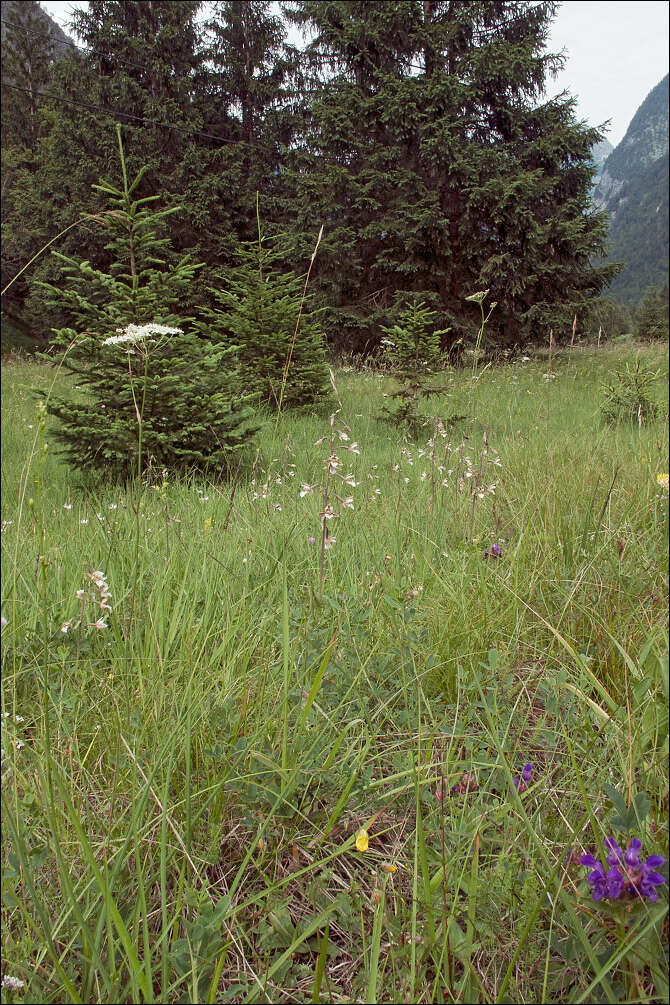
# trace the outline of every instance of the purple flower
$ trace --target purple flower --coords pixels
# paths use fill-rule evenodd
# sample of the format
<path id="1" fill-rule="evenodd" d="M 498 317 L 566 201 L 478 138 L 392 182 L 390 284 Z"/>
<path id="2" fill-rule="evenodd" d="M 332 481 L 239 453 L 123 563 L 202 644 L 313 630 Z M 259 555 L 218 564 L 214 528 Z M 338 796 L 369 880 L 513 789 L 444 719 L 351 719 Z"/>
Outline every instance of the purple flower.
<path id="1" fill-rule="evenodd" d="M 607 873 L 607 896 L 612 899 L 618 899 L 623 892 L 626 885 L 626 878 L 617 866 L 612 866 Z"/>
<path id="2" fill-rule="evenodd" d="M 490 549 L 485 552 L 484 558 L 498 558 L 502 557 L 502 547 L 496 543 L 492 542 Z"/>
<path id="3" fill-rule="evenodd" d="M 609 866 L 615 866 L 623 863 L 623 852 L 617 843 L 614 838 L 606 838 L 604 842 L 605 846 L 610 850 L 606 860 Z"/>
<path id="4" fill-rule="evenodd" d="M 665 881 L 663 876 L 653 870 L 665 862 L 663 856 L 652 855 L 642 864 L 640 869 L 641 875 L 637 888 L 640 896 L 645 897 L 654 904 L 658 899 L 658 894 L 656 887 L 662 885 Z"/>
<path id="5" fill-rule="evenodd" d="M 640 861 L 641 840 L 633 837 L 624 852 L 612 837 L 607 837 L 604 843 L 609 852 L 605 862 L 611 867 L 605 872 L 605 866 L 589 854 L 582 856 L 580 860 L 581 864 L 593 868 L 587 879 L 594 901 L 599 901 L 606 897 L 612 900 L 624 898 L 646 898 L 651 902 L 656 902 L 658 898 L 657 887 L 665 882 L 665 878 L 654 870 L 665 862 L 663 856 L 651 855 L 644 862 Z"/>
<path id="6" fill-rule="evenodd" d="M 514 788 L 520 793 L 525 791 L 532 775 L 532 763 L 527 763 L 522 770 L 520 778 L 515 777 L 513 781 Z"/>
<path id="7" fill-rule="evenodd" d="M 606 894 L 607 883 L 607 879 L 603 865 L 599 862 L 591 855 L 587 854 L 582 856 L 580 860 L 581 864 L 592 868 L 593 870 L 587 877 L 587 882 L 592 889 L 592 900 L 597 901 L 602 900 Z"/>
<path id="8" fill-rule="evenodd" d="M 307 539 L 310 544 L 314 544 L 315 542 L 315 538 L 311 536 Z"/>
<path id="9" fill-rule="evenodd" d="M 642 844 L 641 840 L 637 838 L 633 838 L 623 856 L 625 866 L 629 869 L 635 869 L 639 868 L 640 862 L 639 852 L 641 848 Z"/>

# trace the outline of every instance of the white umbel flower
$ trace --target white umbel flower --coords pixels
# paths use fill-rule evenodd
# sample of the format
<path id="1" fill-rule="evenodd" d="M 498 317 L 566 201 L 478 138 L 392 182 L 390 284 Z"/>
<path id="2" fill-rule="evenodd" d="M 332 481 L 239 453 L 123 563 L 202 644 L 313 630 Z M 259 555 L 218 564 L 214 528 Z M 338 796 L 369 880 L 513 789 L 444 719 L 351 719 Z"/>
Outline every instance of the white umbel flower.
<path id="1" fill-rule="evenodd" d="M 130 348 L 137 343 L 147 338 L 154 336 L 166 336 L 170 335 L 183 334 L 183 329 L 152 323 L 141 326 L 131 324 L 124 329 L 117 329 L 118 334 L 107 338 L 102 345 L 107 345 L 128 344 Z"/>

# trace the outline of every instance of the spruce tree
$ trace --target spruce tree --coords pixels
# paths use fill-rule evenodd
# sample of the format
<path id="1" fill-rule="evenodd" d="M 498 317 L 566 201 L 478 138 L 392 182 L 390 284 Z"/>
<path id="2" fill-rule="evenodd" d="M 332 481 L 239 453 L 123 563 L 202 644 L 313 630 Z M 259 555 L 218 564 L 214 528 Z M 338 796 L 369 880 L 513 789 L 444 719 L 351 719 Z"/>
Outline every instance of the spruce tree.
<path id="1" fill-rule="evenodd" d="M 47 410 L 59 420 L 54 434 L 71 464 L 81 470 L 126 479 L 150 466 L 158 469 L 215 468 L 226 470 L 258 428 L 251 406 L 254 398 L 242 391 L 235 367 L 236 346 L 216 346 L 187 330 L 192 319 L 184 317 L 179 308 L 199 266 L 185 259 L 168 268 L 163 259 L 168 240 L 159 236 L 158 225 L 176 209 L 154 209 L 154 196 L 135 198 L 146 169 L 129 182 L 120 135 L 117 129 L 122 171 L 121 189 L 105 181 L 95 187 L 108 198 L 108 210 L 100 216 L 108 235 L 109 268 L 104 270 L 57 253 L 63 271 L 58 284 L 44 284 L 46 290 L 71 323 L 54 333 L 53 350 L 62 354 L 63 369 L 76 377 L 76 388 L 66 396 L 47 397 Z"/>
<path id="2" fill-rule="evenodd" d="M 259 225 L 258 239 L 240 247 L 238 267 L 218 272 L 219 284 L 209 290 L 215 304 L 213 308 L 203 308 L 199 329 L 219 346 L 236 346 L 237 360 L 246 390 L 257 394 L 271 409 L 306 407 L 328 399 L 330 392 L 329 370 L 326 363 L 324 342 L 316 314 L 309 307 L 309 294 L 305 294 L 306 278 L 278 268 L 283 256 L 281 245 L 263 238 Z"/>
<path id="3" fill-rule="evenodd" d="M 18 3 L 2 3 L 2 173 L 2 288 L 8 284 L 40 246 L 42 233 L 35 231 L 25 196 L 39 184 L 39 143 L 43 130 L 41 94 L 48 88 L 52 75 L 54 59 L 62 48 L 57 46 L 53 24 L 34 0 Z M 20 278 L 2 299 L 3 315 L 28 334 L 29 328 L 22 317 L 23 306 L 28 290 L 25 278 Z"/>
<path id="4" fill-rule="evenodd" d="M 451 326 L 453 340 L 474 331 L 463 298 L 473 289 L 489 288 L 498 306 L 488 335 L 508 345 L 553 324 L 558 334 L 576 308 L 598 296 L 617 267 L 593 268 L 589 263 L 601 254 L 606 233 L 606 216 L 593 213 L 589 200 L 593 169 L 590 150 L 601 134 L 576 122 L 573 101 L 565 96 L 542 102 L 543 87 L 562 61 L 545 50 L 554 3 L 409 1 L 397 3 L 321 2 L 306 0 L 293 6 L 293 20 L 314 32 L 304 58 L 317 91 L 303 145 L 294 156 L 298 223 L 321 216 L 326 226 L 319 275 L 325 294 L 336 304 L 346 324 L 358 327 L 360 342 L 379 336 L 379 328 L 365 326 L 369 308 L 388 308 L 395 290 L 436 292 L 443 308 L 440 323 Z"/>
<path id="5" fill-rule="evenodd" d="M 361 353 L 380 339 L 380 325 L 389 321 L 396 290 L 423 289 L 423 283 L 413 283 L 413 249 L 407 225 L 412 218 L 419 229 L 427 222 L 423 206 L 424 186 L 408 161 L 404 123 L 410 127 L 414 101 L 405 84 L 415 28 L 417 7 L 412 1 L 396 3 L 333 2 L 293 4 L 289 9 L 289 19 L 314 36 L 303 52 L 303 72 L 312 93 L 302 135 L 292 151 L 289 164 L 294 193 L 293 221 L 297 253 L 303 256 L 308 252 L 306 237 L 318 222 L 325 225 L 316 271 L 317 287 L 322 303 L 329 308 L 326 318 L 329 339 L 339 348 Z"/>
<path id="6" fill-rule="evenodd" d="M 116 154 L 112 127 L 115 121 L 124 125 L 126 155 L 132 171 L 146 163 L 150 169 L 141 182 L 141 196 L 160 194 L 163 205 L 183 205 L 183 212 L 169 220 L 170 237 L 176 253 L 190 250 L 198 260 L 216 268 L 234 262 L 239 243 L 253 238 L 255 223 L 252 208 L 257 190 L 262 194 L 268 217 L 280 219 L 279 196 L 284 186 L 280 152 L 292 137 L 295 98 L 289 90 L 296 62 L 285 42 L 285 29 L 272 4 L 257 1 L 216 4 L 207 25 L 199 18 L 201 3 L 189 1 L 154 0 L 150 3 L 93 2 L 73 14 L 72 25 L 82 49 L 67 47 L 52 74 L 48 90 L 53 97 L 39 106 L 40 137 L 33 171 L 11 174 L 17 190 L 7 222 L 7 237 L 30 235 L 31 243 L 24 258 L 17 246 L 18 269 L 36 249 L 78 219 L 79 210 L 93 210 L 92 184 L 113 172 Z M 53 264 L 47 256 L 32 267 L 28 277 L 35 292 L 24 302 L 26 317 L 38 329 L 44 325 L 41 297 L 36 281 L 53 279 Z M 77 227 L 58 244 L 67 254 L 80 253 L 98 267 L 107 267 L 94 233 Z M 185 293 L 191 308 L 202 302 L 207 290 L 201 273 Z M 20 287 L 22 302 L 28 289 Z M 7 164 L 16 162 L 2 153 Z"/>
<path id="7" fill-rule="evenodd" d="M 666 286 L 664 291 L 660 291 L 652 287 L 649 288 L 640 303 L 636 315 L 634 332 L 636 337 L 641 340 L 648 341 L 667 340 L 669 327 L 668 318 L 668 299 Z"/>
<path id="8" fill-rule="evenodd" d="M 206 43 L 203 55 L 206 62 L 204 81 L 206 96 L 202 114 L 206 132 L 222 137 L 222 142 L 201 140 L 201 164 L 187 191 L 189 199 L 207 208 L 205 232 L 199 238 L 200 256 L 216 267 L 236 263 L 240 244 L 255 240 L 256 220 L 250 208 L 254 206 L 257 192 L 262 196 L 265 220 L 276 224 L 281 218 L 280 200 L 283 189 L 282 152 L 291 140 L 294 128 L 294 109 L 293 78 L 296 68 L 295 51 L 286 44 L 286 27 L 275 4 L 262 0 L 225 1 L 212 4 L 211 16 L 206 23 Z"/>
<path id="9" fill-rule="evenodd" d="M 413 436 L 417 436 L 426 417 L 420 413 L 420 397 L 428 397 L 442 390 L 427 382 L 428 377 L 445 364 L 441 348 L 441 337 L 448 333 L 444 330 L 437 330 L 435 326 L 436 312 L 430 309 L 419 295 L 409 295 L 399 299 L 396 322 L 390 326 L 381 326 L 385 336 L 382 341 L 387 356 L 394 365 L 396 377 L 402 386 L 392 396 L 401 400 L 394 412 L 385 408 L 384 413 L 391 421 L 405 425 Z"/>
<path id="10" fill-rule="evenodd" d="M 165 252 L 174 258 L 190 248 L 197 254 L 197 233 L 203 228 L 199 207 L 189 199 L 188 186 L 199 163 L 198 141 L 190 132 L 202 128 L 202 101 L 200 97 L 201 29 L 196 19 L 199 3 L 154 0 L 150 3 L 95 2 L 72 15 L 75 37 L 84 48 L 68 47 L 52 69 L 47 92 L 54 97 L 43 100 L 39 108 L 40 136 L 32 171 L 16 178 L 13 210 L 6 226 L 11 233 L 30 234 L 35 250 L 97 205 L 93 185 L 116 170 L 115 122 L 123 123 L 126 155 L 133 174 L 145 163 L 150 169 L 140 181 L 140 197 L 159 194 L 164 206 L 183 204 L 183 211 L 170 222 L 171 247 Z M 102 269 L 109 265 L 93 229 L 77 226 L 57 246 L 67 254 L 80 255 Z M 54 279 L 54 261 L 45 255 L 27 275 L 31 287 L 25 303 L 27 318 L 38 330 L 42 323 L 42 296 L 37 282 Z M 197 281 L 184 293 L 192 305 L 197 302 Z"/>
<path id="11" fill-rule="evenodd" d="M 35 0 L 27 0 L 27 2 L 2 4 L 2 147 L 20 146 L 34 154 L 40 129 L 39 110 L 41 100 L 38 93 L 48 82 L 56 50 L 55 36 L 50 22 Z"/>

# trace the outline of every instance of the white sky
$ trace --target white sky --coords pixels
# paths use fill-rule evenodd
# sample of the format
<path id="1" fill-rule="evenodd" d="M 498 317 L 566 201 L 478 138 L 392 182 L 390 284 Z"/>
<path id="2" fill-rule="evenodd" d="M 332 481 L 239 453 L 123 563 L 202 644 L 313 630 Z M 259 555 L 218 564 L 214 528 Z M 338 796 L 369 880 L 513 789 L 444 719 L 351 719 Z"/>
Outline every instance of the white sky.
<path id="1" fill-rule="evenodd" d="M 561 5 L 552 29 L 549 49 L 555 53 L 564 50 L 567 57 L 565 68 L 549 88 L 549 96 L 566 89 L 578 99 L 578 116 L 592 125 L 600 125 L 610 118 L 611 124 L 607 136 L 614 147 L 621 141 L 635 112 L 649 92 L 668 72 L 669 56 L 668 40 L 670 3 L 660 0 L 637 0 L 633 3 L 622 0 L 569 0 Z M 76 0 L 40 0 L 41 5 L 64 28 L 72 11 L 86 7 L 87 3 Z"/>

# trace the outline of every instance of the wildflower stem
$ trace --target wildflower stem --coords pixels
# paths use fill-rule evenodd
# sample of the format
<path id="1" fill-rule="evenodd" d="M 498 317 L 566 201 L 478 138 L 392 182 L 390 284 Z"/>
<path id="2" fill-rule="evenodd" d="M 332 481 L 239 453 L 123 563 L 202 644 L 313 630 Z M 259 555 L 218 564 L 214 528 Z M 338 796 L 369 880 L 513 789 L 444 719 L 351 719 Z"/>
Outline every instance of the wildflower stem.
<path id="1" fill-rule="evenodd" d="M 435 449 L 437 441 L 438 429 L 438 420 L 437 415 L 434 418 L 433 442 L 431 450 L 431 492 L 430 515 L 433 516 L 435 499 Z"/>
<path id="2" fill-rule="evenodd" d="M 314 249 L 311 257 L 306 276 L 301 300 L 299 308 L 294 332 L 287 356 L 282 376 L 282 380 L 277 411 L 277 422 L 281 413 L 288 375 L 296 340 L 298 333 L 312 268 L 315 260 L 324 229 L 323 224 L 320 229 Z"/>
<path id="3" fill-rule="evenodd" d="M 42 492 L 42 463 L 46 450 L 44 440 L 46 407 L 41 402 L 38 406 L 39 429 L 38 442 L 36 488 L 37 502 L 38 544 L 41 585 L 42 617 L 44 719 L 45 727 L 45 756 L 47 772 L 47 780 L 50 802 L 53 807 L 53 789 L 51 755 L 50 719 L 48 616 L 47 580 L 47 569 L 45 549 L 45 534 Z"/>
<path id="4" fill-rule="evenodd" d="M 334 455 L 335 437 L 335 416 L 331 415 L 331 433 L 329 449 L 329 459 L 326 465 L 326 472 L 324 484 L 323 507 L 319 574 L 319 600 L 321 600 L 325 583 L 325 558 L 327 527 L 327 518 L 326 514 L 329 498 L 329 490 L 331 471 L 331 467 L 330 458 Z"/>
<path id="5" fill-rule="evenodd" d="M 77 636 L 77 642 L 76 657 L 79 661 L 81 643 L 82 631 L 84 621 L 85 605 L 85 598 L 80 599 L 80 615 Z"/>
<path id="6" fill-rule="evenodd" d="M 478 357 L 485 326 L 485 319 L 483 301 L 479 303 L 481 314 L 481 324 L 476 343 L 473 360 L 473 366 L 471 376 L 471 384 L 474 384 L 476 378 L 478 361 Z"/>
<path id="7" fill-rule="evenodd" d="M 132 603 L 132 618 L 135 614 L 139 568 L 140 511 L 142 442 L 143 438 L 143 418 L 148 382 L 148 362 L 149 354 L 146 346 L 143 350 L 144 358 L 144 378 L 141 411 L 138 407 L 133 386 L 130 359 L 130 353 L 128 357 L 130 384 L 138 427 L 137 483 L 137 505 L 133 507 L 135 516 L 135 539 L 134 572 Z"/>
<path id="8" fill-rule="evenodd" d="M 282 738 L 282 771 L 286 772 L 288 765 L 288 711 L 289 671 L 289 624 L 288 595 L 286 569 L 285 560 L 282 564 L 282 656 L 283 678 L 283 704 L 282 715 L 283 719 Z M 285 785 L 285 775 L 281 783 Z"/>

